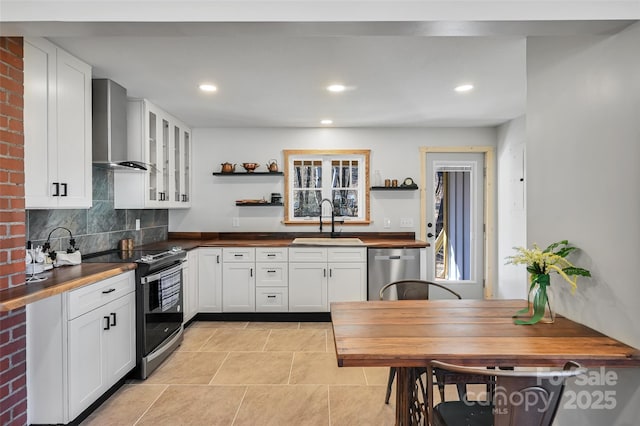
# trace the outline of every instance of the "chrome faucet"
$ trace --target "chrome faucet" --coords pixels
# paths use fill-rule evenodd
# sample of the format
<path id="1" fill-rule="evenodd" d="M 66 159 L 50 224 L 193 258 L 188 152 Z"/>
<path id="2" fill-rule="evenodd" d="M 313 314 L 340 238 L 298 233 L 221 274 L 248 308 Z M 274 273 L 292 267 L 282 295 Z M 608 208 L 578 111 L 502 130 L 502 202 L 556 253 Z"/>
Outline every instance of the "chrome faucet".
<path id="1" fill-rule="evenodd" d="M 331 207 L 331 237 L 334 237 L 336 235 L 335 230 L 335 215 L 333 202 L 329 199 L 327 198 L 323 198 L 325 199 L 322 199 L 319 205 L 320 209 L 319 218 L 319 230 L 321 234 L 323 230 L 322 213 L 322 206 L 325 201 L 329 203 Z"/>

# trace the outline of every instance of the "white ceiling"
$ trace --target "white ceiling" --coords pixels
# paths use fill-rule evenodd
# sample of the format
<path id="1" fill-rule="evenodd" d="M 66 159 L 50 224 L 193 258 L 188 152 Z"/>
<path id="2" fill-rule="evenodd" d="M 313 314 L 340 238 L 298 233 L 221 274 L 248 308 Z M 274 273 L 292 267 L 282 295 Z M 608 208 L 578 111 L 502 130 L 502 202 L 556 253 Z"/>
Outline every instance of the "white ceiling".
<path id="1" fill-rule="evenodd" d="M 616 30 L 629 22 L 610 23 L 578 27 L 573 23 L 503 23 L 499 25 L 466 23 L 341 23 L 332 24 L 296 23 L 279 24 L 253 23 L 168 24 L 138 23 L 61 25 L 53 23 L 32 24 L 26 34 L 51 35 L 49 39 L 92 65 L 94 78 L 110 78 L 127 88 L 129 97 L 145 97 L 195 128 L 206 127 L 318 127 L 321 119 L 330 118 L 336 127 L 494 126 L 524 114 L 526 99 L 526 34 L 599 33 Z M 330 83 L 342 83 L 353 88 L 341 94 L 328 93 L 324 88 Z M 198 90 L 201 82 L 215 83 L 219 89 L 217 93 L 207 94 Z M 462 83 L 473 83 L 476 89 L 464 94 L 453 92 L 454 87 Z"/>

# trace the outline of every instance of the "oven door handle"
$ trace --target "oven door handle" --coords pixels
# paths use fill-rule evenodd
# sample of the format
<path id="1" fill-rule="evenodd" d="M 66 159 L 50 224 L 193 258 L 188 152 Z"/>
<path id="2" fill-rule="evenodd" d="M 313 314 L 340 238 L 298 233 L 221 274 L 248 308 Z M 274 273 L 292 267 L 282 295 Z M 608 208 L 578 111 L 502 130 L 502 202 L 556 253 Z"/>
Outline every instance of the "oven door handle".
<path id="1" fill-rule="evenodd" d="M 181 263 L 166 269 L 158 272 L 141 278 L 141 282 L 143 285 L 152 282 L 161 278 L 161 277 L 169 275 L 181 270 L 182 268 L 182 263 Z"/>

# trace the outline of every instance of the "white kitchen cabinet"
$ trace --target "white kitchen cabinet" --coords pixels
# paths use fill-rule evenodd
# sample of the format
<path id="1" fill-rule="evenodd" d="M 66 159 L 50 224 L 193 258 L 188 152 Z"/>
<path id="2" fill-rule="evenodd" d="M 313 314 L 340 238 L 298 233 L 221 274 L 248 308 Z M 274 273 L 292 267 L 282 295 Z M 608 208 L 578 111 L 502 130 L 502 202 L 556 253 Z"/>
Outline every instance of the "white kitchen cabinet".
<path id="1" fill-rule="evenodd" d="M 344 301 L 361 301 L 366 300 L 366 249 L 358 247 L 299 247 L 289 249 L 289 310 L 299 312 L 324 312 L 329 311 L 331 302 Z"/>
<path id="2" fill-rule="evenodd" d="M 198 263 L 198 312 L 222 312 L 222 248 L 217 248 L 202 247 L 197 249 Z"/>
<path id="3" fill-rule="evenodd" d="M 28 423 L 41 423 L 48 424 L 69 423 L 134 368 L 136 363 L 135 328 L 135 274 L 130 271 L 105 280 L 45 299 L 27 306 L 27 337 Z"/>
<path id="4" fill-rule="evenodd" d="M 130 160 L 145 163 L 148 170 L 144 172 L 127 170 L 114 170 L 114 208 L 190 208 L 191 166 L 191 130 L 176 118 L 144 99 L 137 99 L 128 101 L 127 112 L 127 132 L 128 156 Z"/>
<path id="5" fill-rule="evenodd" d="M 289 312 L 326 312 L 328 309 L 327 296 L 327 267 L 326 262 L 289 262 Z"/>
<path id="6" fill-rule="evenodd" d="M 199 273 L 198 262 L 198 249 L 194 249 L 187 252 L 187 261 L 183 265 L 183 279 L 184 287 L 183 291 L 184 303 L 184 323 L 189 321 L 198 313 L 198 277 Z"/>
<path id="7" fill-rule="evenodd" d="M 92 144 L 91 67 L 48 41 L 40 38 L 24 38 L 24 89 L 25 183 L 25 208 L 89 208 L 92 204 Z"/>
<path id="8" fill-rule="evenodd" d="M 135 294 L 132 292 L 127 295 L 117 299 L 97 309 L 91 311 L 69 322 L 69 410 L 71 420 L 77 416 L 121 378 L 135 367 Z"/>
<path id="9" fill-rule="evenodd" d="M 284 247 L 269 247 L 267 248 L 256 248 L 256 294 L 255 296 L 256 312 L 288 312 L 288 248 Z"/>
<path id="10" fill-rule="evenodd" d="M 255 290 L 256 286 L 255 261 L 255 248 L 241 247 L 223 248 L 223 267 L 222 280 L 223 312 L 251 312 L 255 311 Z"/>

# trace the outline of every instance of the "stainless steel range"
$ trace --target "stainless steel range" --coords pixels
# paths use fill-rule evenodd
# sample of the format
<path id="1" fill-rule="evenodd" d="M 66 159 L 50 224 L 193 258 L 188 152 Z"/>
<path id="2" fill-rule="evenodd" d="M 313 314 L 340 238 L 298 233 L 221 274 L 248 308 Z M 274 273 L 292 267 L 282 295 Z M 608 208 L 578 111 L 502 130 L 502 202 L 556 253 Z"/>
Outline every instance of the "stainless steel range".
<path id="1" fill-rule="evenodd" d="M 110 251 L 87 256 L 83 261 L 94 263 L 133 262 L 137 263 L 136 276 L 136 336 L 137 359 L 136 376 L 141 379 L 146 379 L 150 373 L 162 363 L 182 342 L 183 334 L 183 278 L 182 265 L 186 257 L 186 252 L 179 248 L 173 248 L 169 250 L 152 250 Z"/>

